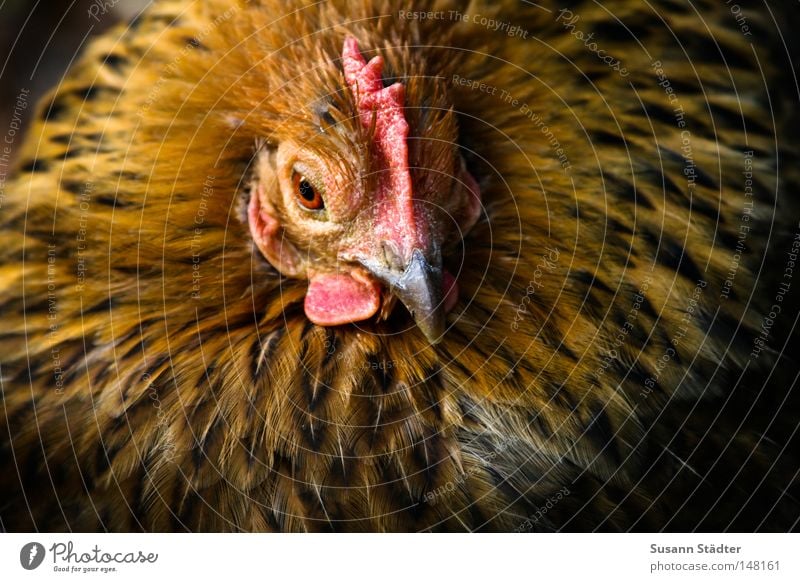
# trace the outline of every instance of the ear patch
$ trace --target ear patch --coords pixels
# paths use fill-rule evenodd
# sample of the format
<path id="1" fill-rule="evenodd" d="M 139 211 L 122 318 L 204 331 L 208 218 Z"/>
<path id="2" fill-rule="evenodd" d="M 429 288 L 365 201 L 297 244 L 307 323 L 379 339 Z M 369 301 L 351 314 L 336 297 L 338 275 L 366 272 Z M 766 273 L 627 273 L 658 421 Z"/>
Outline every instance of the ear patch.
<path id="1" fill-rule="evenodd" d="M 283 235 L 283 231 L 277 218 L 271 213 L 266 205 L 261 187 L 253 188 L 247 210 L 250 230 L 256 246 L 269 263 L 285 276 L 296 277 L 303 273 L 305 266 L 301 256 L 291 243 Z"/>

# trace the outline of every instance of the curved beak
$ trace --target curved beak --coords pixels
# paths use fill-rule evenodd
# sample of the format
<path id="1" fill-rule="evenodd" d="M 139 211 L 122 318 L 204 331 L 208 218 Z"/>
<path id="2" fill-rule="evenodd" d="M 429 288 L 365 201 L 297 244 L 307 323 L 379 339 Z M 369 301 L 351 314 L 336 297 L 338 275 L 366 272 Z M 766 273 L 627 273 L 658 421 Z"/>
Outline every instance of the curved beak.
<path id="1" fill-rule="evenodd" d="M 440 253 L 435 251 L 433 264 L 429 263 L 420 249 L 414 249 L 410 260 L 402 271 L 370 261 L 362 261 L 362 265 L 372 274 L 389 287 L 390 291 L 401 301 L 411 314 L 417 326 L 432 344 L 438 343 L 442 338 L 445 327 L 445 311 L 443 297 L 443 273 Z"/>

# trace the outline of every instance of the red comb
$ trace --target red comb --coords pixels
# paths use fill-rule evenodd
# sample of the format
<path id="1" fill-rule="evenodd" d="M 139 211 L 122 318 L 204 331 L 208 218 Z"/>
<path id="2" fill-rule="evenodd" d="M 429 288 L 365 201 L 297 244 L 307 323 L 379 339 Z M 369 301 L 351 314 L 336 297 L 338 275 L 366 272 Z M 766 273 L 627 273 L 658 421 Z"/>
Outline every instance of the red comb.
<path id="1" fill-rule="evenodd" d="M 408 125 L 403 114 L 404 90 L 403 84 L 397 83 L 385 88 L 382 80 L 383 58 L 377 55 L 367 63 L 360 52 L 357 41 L 354 37 L 347 37 L 344 44 L 343 55 L 343 66 L 346 79 L 357 101 L 357 108 L 363 124 L 368 128 L 372 122 L 373 111 L 376 117 L 376 140 L 384 151 L 392 152 L 394 146 L 401 146 L 405 151 L 406 147 L 405 139 L 408 133 Z M 385 143 L 389 140 L 398 139 L 400 143 Z"/>
<path id="2" fill-rule="evenodd" d="M 423 233 L 419 232 L 420 224 L 415 226 L 411 177 L 409 172 L 407 138 L 410 129 L 404 115 L 404 87 L 400 82 L 384 88 L 382 79 L 383 59 L 377 55 L 367 63 L 361 54 L 355 37 L 346 37 L 343 50 L 343 66 L 345 78 L 355 98 L 359 116 L 364 127 L 369 128 L 375 119 L 373 151 L 381 177 L 376 201 L 385 209 L 378 221 L 383 232 L 378 233 L 398 246 L 397 250 L 408 259 Z"/>

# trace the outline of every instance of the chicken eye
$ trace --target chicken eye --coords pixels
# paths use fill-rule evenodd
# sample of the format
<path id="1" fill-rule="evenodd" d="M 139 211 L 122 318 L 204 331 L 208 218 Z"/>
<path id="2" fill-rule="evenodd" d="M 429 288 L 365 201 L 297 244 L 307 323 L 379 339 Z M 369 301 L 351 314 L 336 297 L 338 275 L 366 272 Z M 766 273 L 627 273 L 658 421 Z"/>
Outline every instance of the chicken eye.
<path id="1" fill-rule="evenodd" d="M 294 194 L 299 204 L 304 208 L 310 210 L 322 210 L 324 207 L 324 202 L 321 195 L 308 178 L 296 171 L 293 175 Z"/>

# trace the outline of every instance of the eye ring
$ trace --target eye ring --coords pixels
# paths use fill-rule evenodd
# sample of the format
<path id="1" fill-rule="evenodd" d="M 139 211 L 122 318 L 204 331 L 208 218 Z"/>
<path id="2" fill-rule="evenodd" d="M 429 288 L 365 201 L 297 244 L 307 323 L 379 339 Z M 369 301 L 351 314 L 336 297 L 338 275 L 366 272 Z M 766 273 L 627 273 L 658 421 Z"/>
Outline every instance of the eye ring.
<path id="1" fill-rule="evenodd" d="M 292 178 L 294 195 L 299 205 L 303 208 L 308 210 L 317 211 L 324 209 L 324 201 L 320 192 L 314 185 L 311 180 L 301 173 L 294 171 Z"/>

